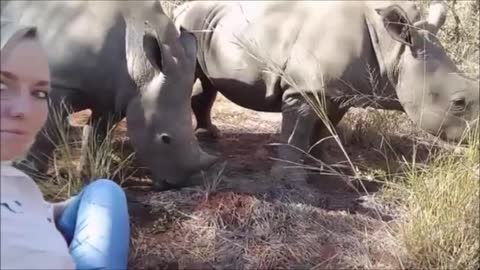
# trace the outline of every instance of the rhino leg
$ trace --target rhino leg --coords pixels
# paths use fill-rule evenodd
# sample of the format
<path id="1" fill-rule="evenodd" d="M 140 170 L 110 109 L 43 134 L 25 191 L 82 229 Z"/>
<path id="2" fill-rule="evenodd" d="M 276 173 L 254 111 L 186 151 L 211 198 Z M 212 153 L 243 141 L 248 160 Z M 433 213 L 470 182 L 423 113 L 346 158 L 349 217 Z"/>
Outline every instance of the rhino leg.
<path id="1" fill-rule="evenodd" d="M 305 153 L 308 149 L 313 128 L 317 118 L 316 114 L 309 104 L 305 102 L 299 94 L 299 97 L 287 98 L 284 102 L 282 109 L 282 122 L 280 138 L 284 145 L 280 145 L 277 150 L 278 160 L 274 164 L 271 170 L 272 177 L 279 179 L 285 179 L 291 181 L 306 181 L 306 172 L 303 166 L 302 160 Z"/>
<path id="2" fill-rule="evenodd" d="M 192 109 L 196 118 L 196 123 L 195 134 L 200 138 L 211 138 L 215 139 L 220 137 L 220 133 L 217 127 L 212 123 L 211 118 L 211 111 L 218 92 L 217 90 L 203 74 L 199 74 L 198 79 L 193 86 L 192 103 Z"/>
<path id="3" fill-rule="evenodd" d="M 324 122 L 319 119 L 315 124 L 310 141 L 310 144 L 312 147 L 309 154 L 313 156 L 318 158 L 322 157 L 324 153 L 321 143 L 314 145 L 321 140 L 327 137 L 332 135 L 326 126 Z M 328 111 L 327 115 L 329 119 L 330 124 L 333 128 L 337 128 L 336 127 L 348 110 L 348 108 L 339 108 L 339 106 L 329 103 L 331 106 L 328 107 Z"/>
<path id="4" fill-rule="evenodd" d="M 336 172 L 334 172 L 324 169 L 320 171 L 316 171 L 309 176 L 307 182 L 323 190 L 329 189 L 330 190 L 336 190 L 351 191 L 353 190 L 344 175 L 349 174 L 348 169 L 336 168 Z M 332 135 L 323 121 L 318 120 L 314 127 L 310 141 L 311 149 L 309 153 L 313 159 L 309 160 L 308 163 L 317 168 L 322 165 L 318 164 L 318 160 L 327 165 L 332 165 L 333 160 L 320 141 L 325 138 Z M 330 101 L 327 105 L 327 115 L 332 128 L 336 127 L 348 110 L 348 108 L 340 108 L 335 104 Z"/>

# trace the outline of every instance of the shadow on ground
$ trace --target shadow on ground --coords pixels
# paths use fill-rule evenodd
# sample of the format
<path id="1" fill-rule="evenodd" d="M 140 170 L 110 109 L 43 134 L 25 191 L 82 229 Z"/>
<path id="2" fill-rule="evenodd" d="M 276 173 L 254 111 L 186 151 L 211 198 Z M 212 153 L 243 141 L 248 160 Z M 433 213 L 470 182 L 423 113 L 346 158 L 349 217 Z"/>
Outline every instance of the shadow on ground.
<path id="1" fill-rule="evenodd" d="M 260 268 L 309 268 L 325 262 L 324 267 L 333 269 L 362 264 L 351 260 L 371 260 L 357 250 L 349 255 L 342 249 L 355 244 L 359 250 L 366 247 L 365 233 L 374 234 L 395 216 L 379 204 L 371 204 L 368 198 L 378 189 L 382 180 L 380 175 L 376 182 L 362 181 L 369 188 L 368 192 L 355 192 L 345 184 L 341 184 L 345 176 L 340 179 L 335 177 L 319 176 L 309 183 L 299 183 L 269 178 L 269 169 L 273 162 L 269 157 L 276 156 L 273 148 L 264 146 L 277 141 L 278 135 L 274 133 L 246 133 L 224 132 L 218 141 L 203 141 L 201 146 L 209 152 L 219 154 L 225 163 L 220 181 L 216 181 L 214 188 L 203 182 L 198 186 L 158 193 L 148 190 L 129 190 L 129 197 L 136 198 L 131 202 L 132 222 L 138 230 L 136 246 L 140 249 L 132 257 L 132 265 L 157 268 L 161 266 L 172 269 Z M 361 170 L 367 172 L 378 170 L 388 171 L 392 174 L 399 173 L 404 162 L 411 163 L 414 157 L 420 163 L 426 161 L 433 147 L 426 145 L 419 145 L 413 150 L 414 141 L 409 137 L 392 135 L 387 138 L 377 137 L 362 141 L 352 141 L 344 145 L 353 163 Z M 340 149 L 332 142 L 323 146 L 326 160 L 333 163 L 345 162 Z M 287 251 L 294 248 L 294 243 L 301 243 L 299 248 L 310 250 L 295 260 L 295 255 Z M 221 166 L 220 161 L 204 179 L 208 182 L 213 182 Z M 381 248 L 372 247 L 372 252 L 382 253 Z M 379 256 L 386 260 L 395 260 L 384 254 Z M 305 230 L 313 233 L 307 237 L 301 234 Z M 254 209 L 263 209 L 265 213 L 253 213 Z M 361 189 L 359 184 L 352 181 L 357 188 Z M 292 234 L 283 238 L 277 235 Z M 256 246 L 253 251 L 250 245 Z M 252 252 L 260 252 L 254 256 Z"/>
<path id="2" fill-rule="evenodd" d="M 149 170 L 137 159 L 121 174 L 127 178 L 122 184 L 126 191 L 129 203 L 133 236 L 129 267 L 136 269 L 211 269 L 240 268 L 257 269 L 328 268 L 332 269 L 356 267 L 395 265 L 395 254 L 385 254 L 386 237 L 384 228 L 395 216 L 388 209 L 370 200 L 386 178 L 400 174 L 404 163 L 425 162 L 430 153 L 438 149 L 430 144 L 420 144 L 410 135 L 399 135 L 391 132 L 384 136 L 379 135 L 378 130 L 347 133 L 349 127 L 340 125 L 339 131 L 345 151 L 353 164 L 363 175 L 362 181 L 352 180 L 352 169 L 341 169 L 342 176 L 315 175 L 308 183 L 302 183 L 273 179 L 268 175 L 275 156 L 275 149 L 266 145 L 278 142 L 279 117 L 241 109 L 224 101 L 217 107 L 214 119 L 222 133 L 219 140 L 201 140 L 201 147 L 208 152 L 220 156 L 222 160 L 204 174 L 204 181 L 190 187 L 162 192 L 153 192 Z M 320 159 L 329 164 L 342 165 L 349 164 L 342 151 L 332 139 L 322 143 Z M 117 127 L 114 146 L 120 158 L 128 156 L 133 150 L 126 136 L 126 124 L 122 121 Z M 362 192 L 354 191 L 347 183 L 351 184 Z M 366 193 L 360 183 L 367 187 Z"/>

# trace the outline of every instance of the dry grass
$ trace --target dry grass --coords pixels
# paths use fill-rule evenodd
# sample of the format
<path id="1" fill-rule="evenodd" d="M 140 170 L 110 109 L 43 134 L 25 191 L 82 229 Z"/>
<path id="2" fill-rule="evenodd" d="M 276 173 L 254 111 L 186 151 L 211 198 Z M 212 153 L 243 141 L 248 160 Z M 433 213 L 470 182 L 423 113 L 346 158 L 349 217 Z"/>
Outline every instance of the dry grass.
<path id="1" fill-rule="evenodd" d="M 406 253 L 402 259 L 407 268 L 438 269 L 477 269 L 480 265 L 478 254 L 480 247 L 480 242 L 478 236 L 480 232 L 479 198 L 480 194 L 479 184 L 480 170 L 479 163 L 480 155 L 478 150 L 480 146 L 480 139 L 477 134 L 470 146 L 457 154 L 447 151 L 432 157 L 426 166 L 409 165 L 402 183 L 389 183 L 384 192 L 384 199 L 389 202 L 395 202 L 402 217 L 396 222 L 394 236 L 400 244 L 401 242 Z"/>
<path id="2" fill-rule="evenodd" d="M 390 254 L 386 254 L 372 244 L 365 235 L 373 234 L 383 226 L 383 222 L 362 216 L 352 215 L 345 212 L 329 212 L 316 207 L 292 202 L 273 201 L 269 202 L 250 195 L 224 191 L 215 194 L 206 199 L 202 195 L 202 191 L 192 190 L 173 193 L 169 192 L 151 196 L 148 200 L 155 212 L 169 213 L 163 220 L 172 220 L 168 228 L 152 238 L 139 240 L 143 245 L 136 249 L 138 268 L 147 268 L 168 265 L 175 265 L 180 269 L 188 269 L 194 266 L 210 269 L 290 269 L 294 268 L 335 269 L 356 265 L 360 267 L 379 266 L 377 259 L 370 257 L 369 253 L 382 253 L 383 260 L 397 260 Z M 152 233 L 157 228 L 153 223 L 140 231 Z"/>
<path id="3" fill-rule="evenodd" d="M 279 122 L 278 115 L 256 112 L 238 107 L 220 95 L 214 108 L 213 119 L 223 133 L 222 139 L 215 143 L 201 143 L 220 153 L 228 161 L 215 171 L 205 174 L 205 185 L 180 190 L 155 193 L 131 187 L 125 187 L 130 199 L 130 210 L 133 233 L 129 267 L 133 269 L 157 269 L 162 268 L 185 269 L 330 269 L 351 268 L 374 269 L 423 269 L 428 268 L 479 269 L 479 240 L 478 137 L 473 145 L 460 151 L 413 127 L 407 117 L 402 113 L 370 109 L 355 109 L 349 112 L 337 129 L 331 129 L 334 139 L 324 143 L 326 151 L 334 163 L 347 163 L 358 176 L 387 184 L 386 188 L 375 194 L 359 194 L 342 191 L 319 191 L 307 186 L 285 182 L 276 182 L 268 178 L 269 157 L 275 153 L 262 146 L 276 141 Z M 39 182 L 48 199 L 59 200 L 72 195 L 93 177 L 112 178 L 122 184 L 135 182 L 139 178 L 148 178 L 148 174 L 132 173 L 142 166 L 135 162 L 132 150 L 122 148 L 128 144 L 123 123 L 110 131 L 104 145 L 90 145 L 88 153 L 89 164 L 83 177 L 77 170 L 80 144 L 77 135 L 69 132 L 64 123 L 58 123 L 64 136 L 53 161 L 51 180 Z M 478 1 L 457 1 L 455 5 L 449 2 L 451 8 L 445 30 L 440 32 L 441 40 L 458 64 L 470 74 L 478 74 L 479 18 Z M 171 8 L 182 1 L 162 1 L 167 13 L 171 15 Z M 317 111 L 320 117 L 325 116 L 321 109 Z M 322 97 L 318 97 L 317 103 L 322 104 Z"/>
<path id="4" fill-rule="evenodd" d="M 480 45 L 479 30 L 480 16 L 480 2 L 477 0 L 468 1 L 458 0 L 447 1 L 449 8 L 447 20 L 445 25 L 439 33 L 439 38 L 446 49 L 459 67 L 472 77 L 479 78 L 479 49 Z M 425 7 L 428 5 L 429 1 L 417 1 L 419 5 Z"/>
<path id="5" fill-rule="evenodd" d="M 115 127 L 109 127 L 105 139 L 100 143 L 92 139 L 97 132 L 97 127 L 83 126 L 83 134 L 79 136 L 78 128 L 71 127 L 67 119 L 62 119 L 59 112 L 51 109 L 50 113 L 54 120 L 55 124 L 54 130 L 59 136 L 55 151 L 51 160 L 52 168 L 48 174 L 40 177 L 49 180 L 39 181 L 40 187 L 48 199 L 55 200 L 63 200 L 77 193 L 82 187 L 93 179 L 105 178 L 114 180 L 120 184 L 124 183 L 125 179 L 132 175 L 131 167 L 134 156 L 132 152 L 125 154 L 122 144 L 114 139 L 114 131 Z M 64 105 L 61 105 L 71 114 L 71 110 Z"/>

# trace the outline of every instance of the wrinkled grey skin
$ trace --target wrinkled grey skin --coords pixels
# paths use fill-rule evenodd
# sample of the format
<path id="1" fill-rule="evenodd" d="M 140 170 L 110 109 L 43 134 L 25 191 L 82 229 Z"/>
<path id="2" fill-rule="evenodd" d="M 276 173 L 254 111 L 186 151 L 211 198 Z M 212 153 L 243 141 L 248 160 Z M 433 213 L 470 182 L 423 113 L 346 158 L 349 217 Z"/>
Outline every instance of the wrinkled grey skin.
<path id="1" fill-rule="evenodd" d="M 197 119 L 196 132 L 217 136 L 218 131 L 211 121 L 210 113 L 217 91 L 238 105 L 258 111 L 282 112 L 281 140 L 304 151 L 329 133 L 324 124 L 304 99 L 302 91 L 310 96 L 324 93 L 326 100 L 322 103 L 333 126 L 339 122 L 350 106 L 363 107 L 367 106 L 404 111 L 420 127 L 447 140 L 458 141 L 467 126 L 473 124 L 478 117 L 479 107 L 479 93 L 478 82 L 463 76 L 445 52 L 435 35 L 445 21 L 447 11 L 444 2 L 432 1 L 427 20 L 421 20 L 420 12 L 414 2 L 346 1 L 224 1 L 200 1 L 186 3 L 175 10 L 174 20 L 175 24 L 195 33 L 198 45 L 197 60 L 197 80 L 192 101 L 192 107 Z M 272 171 L 275 177 L 305 180 L 305 171 L 301 169 L 283 169 L 286 163 L 280 161 L 273 166 Z M 291 146 L 278 147 L 278 159 L 301 164 L 302 153 Z M 375 98 L 375 104 L 365 103 L 365 97 Z"/>
<path id="2" fill-rule="evenodd" d="M 20 24 L 37 26 L 40 38 L 48 53 L 52 77 L 51 108 L 58 108 L 62 100 L 75 111 L 92 109 L 91 125 L 98 126 L 98 141 L 105 137 L 109 117 L 112 123 L 116 123 L 126 116 L 129 137 L 138 157 L 142 159 L 152 172 L 157 188 L 162 189 L 169 187 L 169 183 L 179 185 L 190 176 L 212 165 L 216 159 L 201 150 L 193 132 L 191 115 L 190 100 L 194 80 L 196 45 L 194 36 L 183 30 L 180 34 L 171 21 L 164 13 L 159 3 L 155 1 L 128 2 L 124 1 L 11 1 L 2 11 L 2 16 L 19 21 Z M 55 146 L 44 136 L 40 136 L 32 149 L 30 159 L 41 154 L 50 157 Z M 32 162 L 39 171 L 45 172 L 47 159 L 43 156 L 39 159 Z M 54 124 L 51 117 L 45 127 L 52 138 L 59 140 L 50 129 Z M 67 112 L 61 109 L 63 119 L 67 117 Z"/>

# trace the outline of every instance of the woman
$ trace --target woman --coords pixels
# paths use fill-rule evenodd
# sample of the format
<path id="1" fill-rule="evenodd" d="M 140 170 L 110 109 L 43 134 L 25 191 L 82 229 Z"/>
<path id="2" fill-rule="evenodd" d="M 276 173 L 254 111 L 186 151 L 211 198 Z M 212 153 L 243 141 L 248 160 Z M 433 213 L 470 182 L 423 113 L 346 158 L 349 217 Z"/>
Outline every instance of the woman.
<path id="1" fill-rule="evenodd" d="M 94 181 L 87 186 L 76 196 L 64 202 L 53 204 L 45 202 L 40 190 L 33 180 L 25 174 L 12 166 L 12 162 L 23 157 L 46 121 L 48 114 L 48 105 L 50 86 L 50 74 L 47 56 L 37 37 L 36 28 L 23 26 L 1 19 L 1 44 L 0 51 L 1 69 L 0 88 L 1 128 L 0 132 L 1 166 L 0 208 L 1 250 L 1 269 L 125 269 L 127 265 L 130 229 L 126 199 L 122 189 L 112 181 L 104 179 Z"/>

